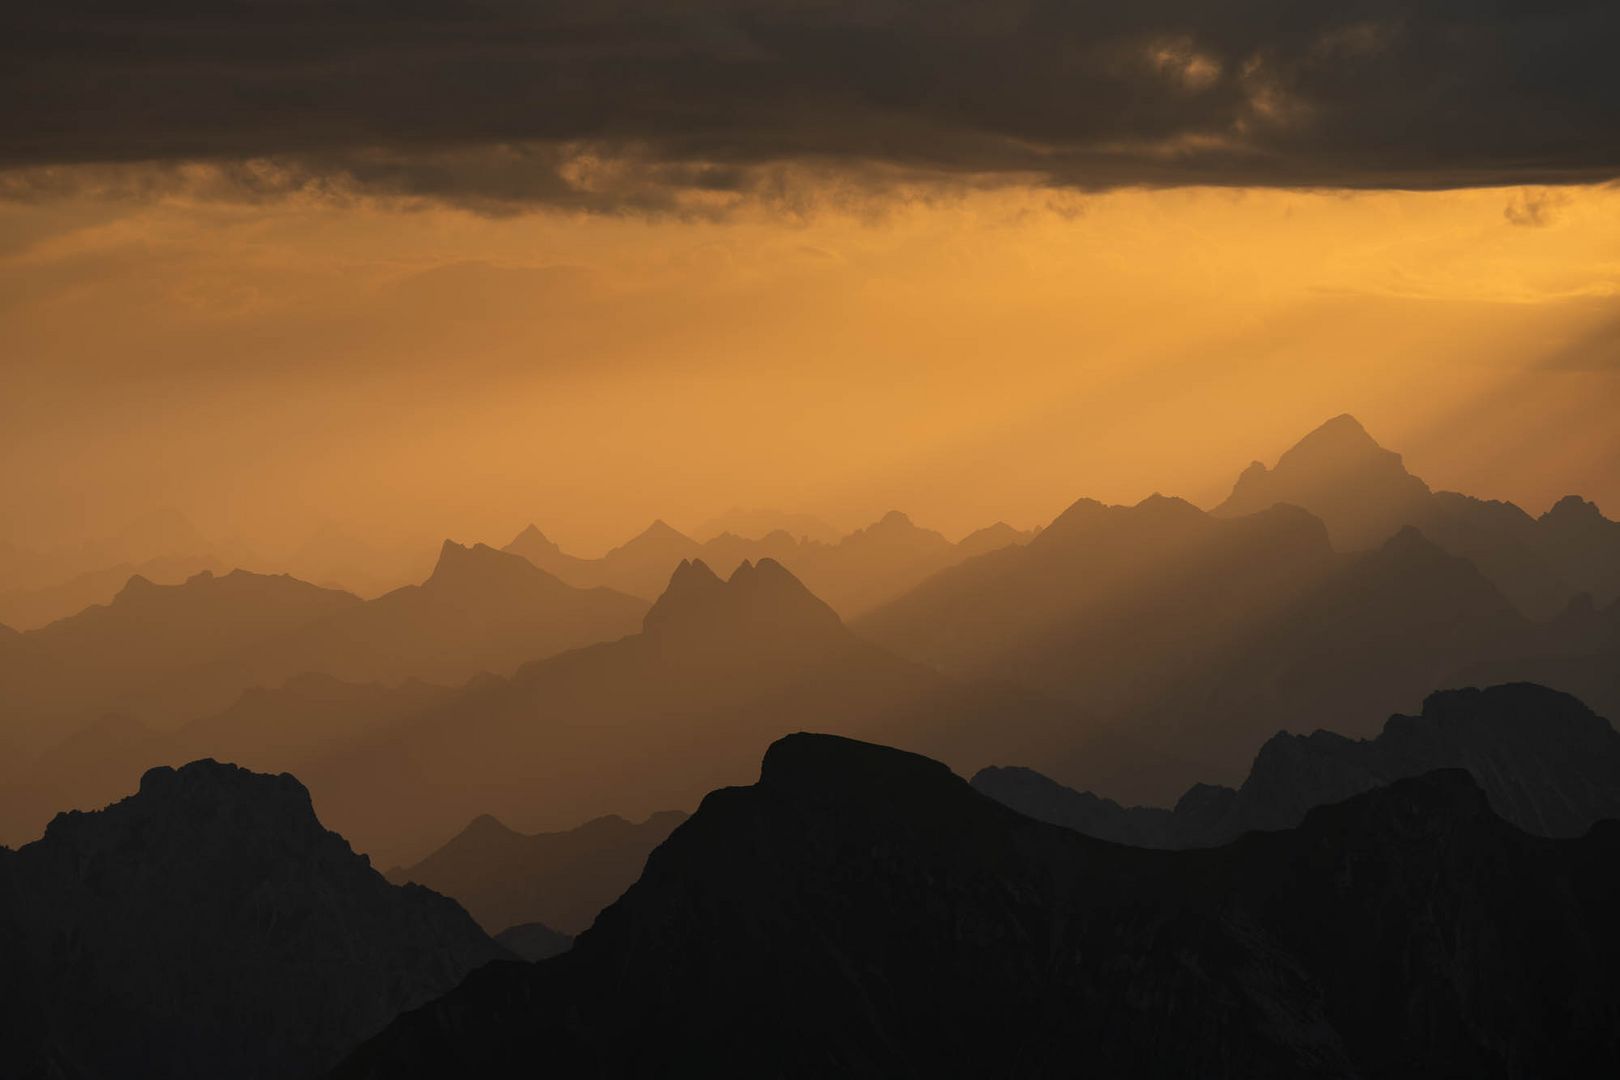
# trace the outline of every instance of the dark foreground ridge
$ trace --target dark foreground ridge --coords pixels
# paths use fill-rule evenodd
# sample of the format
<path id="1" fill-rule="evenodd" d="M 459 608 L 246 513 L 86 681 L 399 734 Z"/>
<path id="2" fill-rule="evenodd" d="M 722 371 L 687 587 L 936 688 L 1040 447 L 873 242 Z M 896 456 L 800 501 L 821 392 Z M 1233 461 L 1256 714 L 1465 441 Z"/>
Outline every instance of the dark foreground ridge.
<path id="1" fill-rule="evenodd" d="M 1323 730 L 1307 735 L 1279 733 L 1261 747 L 1246 781 L 1237 789 L 1201 784 L 1191 788 L 1172 809 L 1123 806 L 1087 792 L 1074 791 L 1030 769 L 998 766 L 982 770 L 972 778 L 975 789 L 1027 815 L 1103 839 L 1140 846 L 1174 848 L 1223 844 L 1248 831 L 1284 829 L 1298 824 L 1310 809 L 1400 779 L 1443 768 L 1465 768 L 1479 783 L 1495 812 L 1530 834 L 1567 838 L 1582 835 L 1598 820 L 1620 818 L 1620 733 L 1571 695 L 1528 683 L 1437 692 L 1426 699 L 1420 716 L 1393 715 L 1377 738 L 1357 740 Z"/>
<path id="2" fill-rule="evenodd" d="M 1299 827 L 1204 851 L 1158 852 L 1121 847 L 1027 818 L 981 795 L 933 760 L 837 737 L 799 734 L 772 745 L 755 786 L 717 790 L 649 859 L 643 877 L 564 955 L 536 965 L 491 964 L 439 1001 L 402 1017 L 336 1071 L 339 1077 L 730 1075 L 734 1076 L 1531 1076 L 1607 1074 L 1620 1060 L 1620 974 L 1617 970 L 1620 827 L 1607 821 L 1579 840 L 1533 838 L 1499 819 L 1466 772 L 1449 770 L 1411 778 L 1311 812 Z"/>
<path id="3" fill-rule="evenodd" d="M 39 841 L 0 855 L 0 1076 L 78 1080 L 153 1078 L 289 1078 L 316 1075 L 398 1013 L 444 992 L 486 961 L 505 955 L 457 904 L 422 887 L 390 885 L 340 837 L 319 825 L 304 787 L 290 775 L 269 776 L 206 760 L 145 773 L 138 793 L 99 812 L 59 814 Z"/>

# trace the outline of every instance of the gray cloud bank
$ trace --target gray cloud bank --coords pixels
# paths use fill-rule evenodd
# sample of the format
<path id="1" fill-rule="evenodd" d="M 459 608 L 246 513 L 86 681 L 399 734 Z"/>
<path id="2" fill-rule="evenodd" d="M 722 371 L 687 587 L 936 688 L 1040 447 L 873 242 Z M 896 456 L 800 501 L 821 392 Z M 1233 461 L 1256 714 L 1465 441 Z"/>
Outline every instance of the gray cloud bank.
<path id="1" fill-rule="evenodd" d="M 42 198 L 97 171 L 78 169 L 70 181 L 57 165 L 144 165 L 161 185 L 182 162 L 212 162 L 208 182 L 248 197 L 311 189 L 501 205 L 546 204 L 594 209 L 651 208 L 786 191 L 783 169 L 805 169 L 876 184 L 913 176 L 980 185 L 1014 177 L 1079 189 L 1189 183 L 1418 188 L 1605 180 L 1620 175 L 1620 3 L 1510 0 L 1119 2 L 1039 0 L 183 0 L 18 0 L 0 16 L 0 192 Z"/>

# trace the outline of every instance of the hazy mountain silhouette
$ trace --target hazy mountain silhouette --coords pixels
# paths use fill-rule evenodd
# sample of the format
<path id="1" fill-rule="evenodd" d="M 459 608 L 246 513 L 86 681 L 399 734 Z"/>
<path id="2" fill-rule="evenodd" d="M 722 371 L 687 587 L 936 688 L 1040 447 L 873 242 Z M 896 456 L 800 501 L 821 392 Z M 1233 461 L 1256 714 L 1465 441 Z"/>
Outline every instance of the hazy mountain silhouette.
<path id="1" fill-rule="evenodd" d="M 260 672 L 254 682 L 273 684 L 299 672 L 322 672 L 355 682 L 394 682 L 408 678 L 447 683 L 460 682 L 482 671 L 508 675 L 523 663 L 577 647 L 634 633 L 647 606 L 640 600 L 605 588 L 576 589 L 522 558 L 478 544 L 469 548 L 446 540 L 432 574 L 420 585 L 405 586 L 269 644 L 248 662 Z"/>
<path id="2" fill-rule="evenodd" d="M 281 567 L 299 578 L 350 591 L 367 598 L 372 598 L 421 578 L 428 570 L 431 550 L 403 544 L 384 544 L 369 538 L 355 535 L 328 521 L 321 524 L 278 560 Z"/>
<path id="3" fill-rule="evenodd" d="M 306 790 L 290 776 L 265 776 L 207 760 L 176 769 L 156 769 L 143 776 L 138 793 L 100 812 L 60 814 L 41 839 L 14 852 L 0 848 L 0 951 L 8 962 L 0 975 L 7 997 L 32 1004 L 25 1023 L 0 1028 L 0 1071 L 9 1076 L 94 1078 L 289 1077 L 314 1075 L 396 1014 L 454 987 L 468 971 L 504 954 L 455 903 L 420 887 L 391 885 L 316 819 Z"/>
<path id="4" fill-rule="evenodd" d="M 1324 520 L 1336 546 L 1349 551 L 1377 546 L 1405 527 L 1415 527 L 1448 552 L 1469 559 L 1524 612 L 1538 618 L 1554 615 L 1577 593 L 1590 592 L 1603 603 L 1620 596 L 1620 524 L 1604 518 L 1594 504 L 1569 495 L 1537 520 L 1512 503 L 1482 500 L 1454 492 L 1436 491 L 1406 471 L 1399 455 L 1380 447 L 1352 416 L 1344 415 L 1327 422 L 1283 455 L 1271 471 L 1256 461 L 1240 476 L 1230 497 L 1212 512 L 1221 517 L 1249 514 L 1283 502 L 1304 507 Z"/>
<path id="5" fill-rule="evenodd" d="M 642 601 L 604 589 L 577 590 L 519 558 L 479 545 L 468 548 L 446 541 L 432 575 L 421 585 L 402 587 L 369 602 L 281 575 L 272 577 L 239 571 L 220 577 L 204 573 L 168 588 L 134 577 L 110 606 L 94 608 L 25 635 L 26 648 L 15 655 L 30 668 L 18 676 L 27 698 L 60 715 L 87 709 L 128 711 L 169 727 L 226 706 L 249 686 L 273 686 L 301 673 L 321 673 L 356 682 L 412 679 L 457 683 L 483 671 L 510 672 L 529 660 L 635 631 L 645 607 Z"/>
<path id="6" fill-rule="evenodd" d="M 1025 814 L 1100 838 L 1139 846 L 1180 848 L 1225 843 L 1248 831 L 1288 828 L 1298 824 L 1310 809 L 1404 778 L 1443 768 L 1464 768 L 1476 779 L 1496 813 L 1528 833 L 1554 837 L 1582 836 L 1599 820 L 1620 818 L 1620 733 L 1574 697 L 1531 684 L 1510 684 L 1490 688 L 1444 691 L 1425 699 L 1421 716 L 1392 716 L 1376 739 L 1355 740 L 1321 729 L 1309 735 L 1279 733 L 1263 745 L 1240 788 L 1195 785 L 1171 809 L 1130 807 L 1065 787 L 1028 768 L 987 767 L 972 778 L 974 788 Z"/>
<path id="7" fill-rule="evenodd" d="M 1620 931 L 1612 915 L 1620 896 L 1620 827 L 1609 821 L 1577 840 L 1532 838 L 1496 817 L 1465 771 L 1433 772 L 1312 811 L 1298 828 L 1199 852 L 1151 852 L 1110 844 L 1024 817 L 981 796 L 935 761 L 828 736 L 795 735 L 772 745 L 755 785 L 718 791 L 650 857 L 642 878 L 560 957 L 535 965 L 491 964 L 434 1004 L 403 1016 L 336 1070 L 343 1077 L 530 1076 L 537 1061 L 564 1075 L 973 1076 L 1120 1075 L 1273 1076 L 1592 1075 L 1620 1056 Z"/>
<path id="8" fill-rule="evenodd" d="M 832 542 L 824 542 L 778 527 L 755 537 L 739 531 L 722 531 L 700 544 L 659 521 L 627 543 L 592 561 L 567 554 L 531 524 L 504 548 L 577 586 L 606 585 L 638 596 L 657 597 L 679 562 L 697 560 L 721 567 L 769 559 L 783 564 L 837 611 L 848 618 L 896 596 L 937 571 L 979 553 L 1029 538 L 1003 523 L 977 532 L 955 545 L 939 533 L 916 526 L 907 516 L 894 510 L 870 526 Z"/>
<path id="9" fill-rule="evenodd" d="M 135 578 L 111 605 L 24 635 L 20 647 L 0 653 L 0 671 L 17 673 L 0 693 L 17 707 L 9 722 L 23 733 L 27 753 L 11 765 L 0 803 L 0 835 L 15 841 L 32 837 L 57 808 L 97 806 L 126 793 L 147 766 L 215 755 L 262 768 L 304 770 L 309 762 L 339 752 L 365 732 L 438 700 L 423 680 L 456 685 L 483 671 L 510 674 L 524 663 L 574 647 L 635 632 L 646 606 L 641 601 L 606 589 L 576 590 L 517 556 L 447 542 L 429 579 L 366 602 L 283 577 L 199 575 L 180 586 L 162 588 Z M 397 694 L 377 687 L 342 689 L 341 683 L 401 684 Z M 301 682 L 285 693 L 269 690 L 311 674 L 331 677 Z"/>
<path id="10" fill-rule="evenodd" d="M 138 576 L 131 579 L 112 601 L 27 633 L 0 657 L 0 700 L 13 733 L 25 743 L 35 742 L 77 717 L 93 717 L 107 711 L 136 711 L 144 701 L 160 700 L 172 723 L 227 703 L 243 688 L 240 684 L 219 689 L 189 675 L 207 664 L 262 647 L 275 638 L 363 602 L 351 594 L 316 587 L 291 578 L 236 571 L 219 577 L 205 571 L 175 586 L 158 586 Z"/>
<path id="11" fill-rule="evenodd" d="M 495 936 L 496 942 L 523 960 L 538 961 L 558 955 L 572 946 L 573 937 L 558 932 L 540 923 L 526 923 L 511 927 Z"/>
<path id="12" fill-rule="evenodd" d="M 1539 628 L 1535 649 L 1522 655 L 1478 662 L 1461 669 L 1451 682 L 1479 684 L 1513 681 L 1526 681 L 1556 686 L 1589 703 L 1604 716 L 1620 716 L 1620 600 L 1598 609 L 1588 594 L 1581 594 L 1555 619 Z"/>
<path id="13" fill-rule="evenodd" d="M 156 508 L 131 521 L 110 535 L 38 550 L 0 541 L 0 593 L 29 593 L 52 589 L 81 576 L 100 573 L 111 567 L 155 564 L 161 568 L 174 561 L 198 563 L 194 569 L 208 569 L 207 556 L 221 554 L 218 543 L 205 538 L 186 516 L 174 508 Z M 98 600 L 106 601 L 129 575 L 111 581 L 112 588 Z M 173 573 L 168 569 L 158 569 L 164 577 Z M 80 604 L 67 614 L 86 605 Z"/>
<path id="14" fill-rule="evenodd" d="M 35 588 L 0 591 L 0 616 L 20 630 L 34 629 L 79 612 L 92 605 L 110 603 L 133 576 L 138 576 L 157 584 L 177 584 L 200 572 L 224 573 L 228 568 L 211 556 L 165 556 L 136 564 L 126 562 L 102 569 L 82 572 L 66 580 Z"/>
<path id="15" fill-rule="evenodd" d="M 1406 471 L 1401 456 L 1378 445 L 1355 418 L 1345 413 L 1326 422 L 1281 456 L 1273 470 L 1256 460 L 1240 475 L 1229 498 L 1213 511 L 1217 516 L 1243 516 L 1283 503 L 1304 507 L 1323 520 L 1335 545 L 1342 550 L 1370 549 L 1419 519 L 1431 493 L 1426 483 Z"/>
<path id="16" fill-rule="evenodd" d="M 512 927 L 535 922 L 566 936 L 581 932 L 640 875 L 647 856 L 687 815 L 676 810 L 654 814 L 637 825 L 617 816 L 602 817 L 565 832 L 527 835 L 513 831 L 488 814 L 477 818 L 445 846 L 412 867 L 397 867 L 387 872 L 390 881 L 418 883 L 459 901 L 487 932 L 497 935 Z"/>
<path id="17" fill-rule="evenodd" d="M 836 543 L 840 537 L 838 531 L 824 521 L 812 515 L 799 513 L 786 513 L 772 509 L 734 507 L 725 512 L 704 522 L 692 531 L 692 535 L 706 542 L 724 534 L 728 534 L 747 539 L 759 539 L 776 532 L 783 532 L 796 541 L 811 541 L 821 543 Z"/>
<path id="18" fill-rule="evenodd" d="M 1389 714 L 1421 698 L 1471 662 L 1530 653 L 1537 648 L 1534 627 L 1467 561 L 1448 555 L 1410 529 L 1371 551 L 1346 556 L 1334 552 L 1320 520 L 1286 504 L 1244 517 L 1216 518 L 1181 500 L 1155 496 L 1133 507 L 1110 507 L 1082 499 L 1032 540 L 954 566 L 856 624 L 856 630 L 901 653 L 963 678 L 1009 682 L 1076 703 L 1093 718 L 1068 754 L 1035 765 L 1066 783 L 1140 801 L 1167 800 L 1198 779 L 1236 780 L 1256 744 L 1273 731 L 1302 721 L 1364 735 L 1370 718 Z"/>
<path id="19" fill-rule="evenodd" d="M 860 640 L 783 566 L 764 560 L 742 565 L 725 581 L 699 561 L 679 564 L 664 595 L 646 614 L 643 633 L 528 664 L 511 678 L 476 680 L 441 704 L 416 712 L 303 773 L 326 819 L 386 864 L 416 861 L 475 816 L 490 814 L 521 832 L 554 831 L 606 813 L 638 818 L 666 809 L 693 806 L 707 790 L 749 776 L 759 747 L 785 732 L 813 722 L 932 751 L 970 771 L 1021 748 L 1036 761 L 1073 742 L 1073 711 L 1011 688 L 958 683 Z"/>

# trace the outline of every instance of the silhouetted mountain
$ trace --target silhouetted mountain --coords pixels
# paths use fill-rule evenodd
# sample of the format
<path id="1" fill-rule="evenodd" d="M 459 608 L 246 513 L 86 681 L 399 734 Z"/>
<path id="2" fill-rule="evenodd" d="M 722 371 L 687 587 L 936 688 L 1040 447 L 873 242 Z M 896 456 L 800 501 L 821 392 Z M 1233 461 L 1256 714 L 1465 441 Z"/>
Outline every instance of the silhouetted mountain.
<path id="1" fill-rule="evenodd" d="M 1406 471 L 1400 455 L 1379 446 L 1354 417 L 1347 414 L 1330 419 L 1281 456 L 1273 470 L 1256 460 L 1241 474 L 1229 498 L 1213 511 L 1217 516 L 1240 516 L 1256 513 L 1281 503 L 1303 506 L 1325 522 L 1335 545 L 1345 551 L 1377 546 L 1402 527 L 1417 522 L 1431 492 L 1426 484 Z"/>
<path id="2" fill-rule="evenodd" d="M 667 592 L 647 614 L 643 633 L 529 664 L 511 678 L 476 681 L 444 702 L 394 723 L 343 754 L 305 768 L 303 775 L 328 821 L 385 864 L 414 862 L 471 819 L 488 813 L 521 832 L 551 832 L 610 812 L 636 818 L 669 808 L 690 807 L 712 787 L 744 778 L 752 771 L 753 747 L 811 722 L 929 750 L 968 770 L 1008 756 L 1020 746 L 1023 760 L 1041 760 L 1074 741 L 1072 711 L 1011 688 L 960 684 L 859 640 L 782 566 L 765 560 L 741 566 L 724 582 L 699 561 L 679 564 Z"/>
<path id="3" fill-rule="evenodd" d="M 998 522 L 993 525 L 974 531 L 957 543 L 956 548 L 961 558 L 968 558 L 1004 548 L 1016 544 L 1026 543 L 1039 533 L 1034 530 L 1018 530 L 1004 522 Z"/>
<path id="4" fill-rule="evenodd" d="M 420 578 L 427 571 L 431 550 L 412 544 L 384 544 L 368 537 L 357 536 L 330 522 L 324 522 L 278 561 L 280 565 L 298 578 L 344 589 L 370 599 Z"/>
<path id="5" fill-rule="evenodd" d="M 837 542 L 840 534 L 830 525 L 810 514 L 788 513 L 769 509 L 734 507 L 724 513 L 706 521 L 691 532 L 704 543 L 727 533 L 744 539 L 759 539 L 776 532 L 784 533 L 795 541 L 809 541 L 828 544 Z"/>
<path id="6" fill-rule="evenodd" d="M 1028 537 L 1004 525 L 984 529 L 955 546 L 934 530 L 920 529 L 905 515 L 896 511 L 832 544 L 806 538 L 778 528 L 754 538 L 727 530 L 699 544 L 659 520 L 631 541 L 592 561 L 566 554 L 531 525 L 502 550 L 528 558 L 534 564 L 577 586 L 607 585 L 638 596 L 656 597 L 679 562 L 697 560 L 721 567 L 766 560 L 781 562 L 835 610 L 849 617 L 900 594 L 937 571 L 975 554 Z"/>
<path id="7" fill-rule="evenodd" d="M 1604 603 L 1620 595 L 1620 524 L 1602 517 L 1595 505 L 1571 495 L 1537 520 L 1512 503 L 1483 500 L 1453 492 L 1431 492 L 1426 484 L 1406 471 L 1399 455 L 1380 447 L 1351 416 L 1340 416 L 1319 428 L 1282 456 L 1273 471 L 1256 461 L 1240 477 L 1230 497 L 1212 512 L 1221 517 L 1248 514 L 1282 502 L 1304 507 L 1324 520 L 1337 548 L 1351 550 L 1375 547 L 1405 527 L 1415 527 L 1447 552 L 1469 559 L 1522 611 L 1536 618 L 1552 617 L 1577 593 L 1590 592 Z"/>
<path id="8" fill-rule="evenodd" d="M 457 685 L 482 672 L 509 674 L 528 661 L 635 632 L 646 606 L 639 600 L 604 589 L 577 590 L 514 555 L 447 542 L 429 579 L 366 602 L 294 581 L 236 573 L 220 578 L 202 575 L 171 589 L 134 580 L 115 604 L 25 635 L 21 647 L 0 656 L 0 669 L 18 672 L 16 685 L 0 684 L 0 695 L 18 703 L 11 724 L 31 723 L 35 754 L 50 746 L 46 733 L 54 729 L 56 748 L 36 762 L 18 761 L 0 794 L 0 838 L 30 839 L 57 808 L 97 806 L 128 792 L 144 767 L 205 756 L 221 756 L 263 768 L 305 770 L 309 763 L 343 750 L 361 735 L 437 700 L 425 681 Z M 112 714 L 123 732 L 142 735 L 101 744 L 71 733 L 100 732 Z M 266 690 L 310 674 L 327 676 L 280 694 Z M 373 685 L 352 697 L 342 684 L 401 684 L 397 694 Z M 323 686 L 335 688 L 339 701 L 323 701 Z"/>
<path id="9" fill-rule="evenodd" d="M 1432 772 L 1311 812 L 1297 830 L 1255 835 L 1211 852 L 1149 852 L 1106 843 L 1026 818 L 981 796 L 939 764 L 910 754 L 824 736 L 794 735 L 771 746 L 755 786 L 718 791 L 650 857 L 642 878 L 560 957 L 535 965 L 491 964 L 434 1004 L 403 1016 L 336 1070 L 337 1078 L 532 1075 L 538 1061 L 561 1075 L 884 1076 L 1269 1076 L 1598 1075 L 1620 1058 L 1620 929 L 1612 915 L 1620 896 L 1620 826 L 1608 822 L 1577 841 L 1530 837 L 1497 818 L 1464 771 Z"/>
<path id="10" fill-rule="evenodd" d="M 569 649 L 634 633 L 647 606 L 638 599 L 603 588 L 577 590 L 523 558 L 478 544 L 469 548 L 446 540 L 432 575 L 420 585 L 405 586 L 270 644 L 246 661 L 254 670 L 253 682 L 272 685 L 300 672 L 322 672 L 353 682 L 394 682 L 409 678 L 456 684 L 480 672 L 508 674 L 524 663 Z"/>
<path id="11" fill-rule="evenodd" d="M 363 603 L 351 594 L 324 589 L 287 577 L 234 572 L 219 577 L 205 571 L 176 586 L 158 586 L 136 575 L 112 601 L 24 634 L 20 642 L 0 657 L 0 707 L 13 731 L 24 743 L 36 742 L 72 719 L 116 711 L 139 715 L 142 704 L 158 700 L 171 723 L 226 704 L 243 688 L 241 683 L 220 688 L 189 675 L 211 663 L 261 648 L 282 635 Z"/>
<path id="12" fill-rule="evenodd" d="M 582 931 L 639 876 L 647 856 L 688 815 L 668 810 L 635 825 L 615 815 L 599 818 L 566 832 L 527 835 L 515 832 L 487 814 L 476 819 L 446 845 L 414 866 L 391 869 L 386 876 L 395 883 L 416 882 L 457 900 L 492 935 L 525 923 L 542 923 L 568 936 Z"/>
<path id="13" fill-rule="evenodd" d="M 35 588 L 0 591 L 0 616 L 21 630 L 35 629 L 79 612 L 92 605 L 110 603 L 133 576 L 138 576 L 157 584 L 177 584 L 201 572 L 223 573 L 228 569 L 212 556 L 166 556 L 137 564 L 125 562 L 103 569 L 82 572 L 66 580 Z"/>
<path id="14" fill-rule="evenodd" d="M 527 923 L 511 927 L 495 936 L 496 942 L 523 960 L 536 961 L 547 959 L 566 951 L 572 946 L 573 937 L 558 932 L 540 923 Z"/>
<path id="15" fill-rule="evenodd" d="M 0 1029 L 0 1071 L 9 1076 L 94 1078 L 281 1077 L 313 1076 L 396 1014 L 448 990 L 471 970 L 504 954 L 455 903 L 420 887 L 392 886 L 315 819 L 307 791 L 290 776 L 264 776 L 208 760 L 177 769 L 154 769 L 142 778 L 139 793 L 100 812 L 60 814 L 41 839 L 14 852 L 0 848 L 0 951 L 8 955 L 0 982 L 34 1006 L 26 1025 Z"/>
<path id="16" fill-rule="evenodd" d="M 1620 733 L 1571 696 L 1527 683 L 1448 691 L 1428 696 L 1420 716 L 1393 716 L 1374 740 L 1353 740 L 1325 730 L 1306 735 L 1279 733 L 1263 745 L 1240 789 L 1197 784 L 1171 809 L 1123 806 L 1088 793 L 1077 792 L 1026 768 L 986 768 L 972 778 L 974 788 L 1025 814 L 1099 838 L 1141 846 L 1180 848 L 1225 843 L 1248 831 L 1284 829 L 1298 824 L 1310 809 L 1404 778 L 1443 768 L 1464 768 L 1477 780 L 1495 812 L 1528 833 L 1554 837 L 1580 836 L 1602 819 L 1620 819 Z"/>
<path id="17" fill-rule="evenodd" d="M 957 677 L 1013 683 L 1084 707 L 1092 721 L 1076 731 L 1076 746 L 1058 759 L 1029 763 L 1068 784 L 1139 801 L 1167 800 L 1198 778 L 1236 779 L 1260 739 L 1303 718 L 1353 734 L 1366 733 L 1368 721 L 1415 702 L 1466 664 L 1535 650 L 1534 629 L 1477 570 L 1406 529 L 1373 551 L 1347 556 L 1334 553 L 1320 521 L 1298 508 L 1280 505 L 1246 517 L 1215 518 L 1180 500 L 1155 496 L 1134 507 L 1109 507 L 1082 499 L 1031 541 L 954 566 L 856 624 L 861 634 Z"/>

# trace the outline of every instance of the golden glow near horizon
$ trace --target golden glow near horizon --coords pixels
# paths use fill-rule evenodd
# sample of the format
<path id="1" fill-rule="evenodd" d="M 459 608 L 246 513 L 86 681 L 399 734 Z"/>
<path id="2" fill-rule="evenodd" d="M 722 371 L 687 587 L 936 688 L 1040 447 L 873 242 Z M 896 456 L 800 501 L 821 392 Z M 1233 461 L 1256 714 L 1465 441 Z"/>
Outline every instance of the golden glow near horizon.
<path id="1" fill-rule="evenodd" d="M 1351 193 L 1240 189 L 1124 190 L 1090 196 L 1029 188 L 812 204 L 789 217 L 766 206 L 717 221 L 536 214 L 485 218 L 454 209 L 308 200 L 248 204 L 180 198 L 0 203 L 0 313 L 6 336 L 0 498 L 10 520 L 0 539 L 47 543 L 114 527 L 153 505 L 176 505 L 208 531 L 292 538 L 321 520 L 388 543 L 445 534 L 502 542 L 531 518 L 566 546 L 592 554 L 661 515 L 681 527 L 737 504 L 809 511 L 847 528 L 895 506 L 953 536 L 1000 518 L 1024 527 L 1047 520 L 1078 496 L 1131 502 L 1157 490 L 1213 504 L 1252 457 L 1270 459 L 1323 419 L 1348 410 L 1432 484 L 1541 509 L 1568 491 L 1620 513 L 1620 191 L 1595 188 Z"/>

